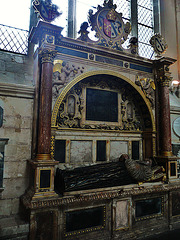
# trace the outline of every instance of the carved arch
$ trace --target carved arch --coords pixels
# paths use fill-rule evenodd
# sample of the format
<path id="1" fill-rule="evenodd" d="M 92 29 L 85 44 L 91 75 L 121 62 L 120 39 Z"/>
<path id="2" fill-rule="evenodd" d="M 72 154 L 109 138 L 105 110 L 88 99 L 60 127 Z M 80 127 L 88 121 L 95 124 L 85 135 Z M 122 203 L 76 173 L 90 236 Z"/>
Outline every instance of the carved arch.
<path id="1" fill-rule="evenodd" d="M 136 84 L 126 77 L 119 73 L 108 70 L 99 70 L 97 71 L 93 71 L 87 72 L 73 79 L 63 90 L 59 96 L 55 104 L 53 109 L 51 123 L 51 127 L 57 127 L 56 125 L 56 121 L 58 113 L 59 108 L 62 102 L 66 95 L 70 90 L 71 88 L 84 79 L 91 76 L 102 75 L 107 75 L 114 76 L 128 83 L 129 84 L 136 90 L 143 100 L 148 110 L 151 120 L 152 128 L 152 132 L 154 132 L 156 131 L 154 118 L 152 110 L 149 102 L 144 94 L 139 88 Z"/>

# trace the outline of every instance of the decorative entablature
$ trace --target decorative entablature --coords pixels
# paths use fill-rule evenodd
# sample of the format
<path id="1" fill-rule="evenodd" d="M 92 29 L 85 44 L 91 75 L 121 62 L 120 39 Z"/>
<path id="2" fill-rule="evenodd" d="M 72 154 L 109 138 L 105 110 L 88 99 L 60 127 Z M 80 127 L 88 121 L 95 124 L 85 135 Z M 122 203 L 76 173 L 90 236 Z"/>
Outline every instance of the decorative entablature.
<path id="1" fill-rule="evenodd" d="M 94 45 L 93 43 L 85 42 L 68 38 L 62 36 L 61 32 L 62 32 L 63 28 L 50 24 L 46 22 L 39 21 L 38 25 L 32 29 L 29 37 L 29 41 L 35 44 L 37 44 L 41 47 L 55 50 L 57 51 L 57 55 L 62 56 L 73 57 L 82 61 L 86 60 L 92 62 L 104 64 L 109 64 L 110 66 L 121 67 L 128 70 L 134 70 L 142 73 L 143 74 L 151 74 L 152 76 L 153 70 L 153 61 L 151 60 L 145 59 L 139 56 L 130 54 L 130 53 L 119 51 L 115 49 L 109 49 L 99 45 Z"/>

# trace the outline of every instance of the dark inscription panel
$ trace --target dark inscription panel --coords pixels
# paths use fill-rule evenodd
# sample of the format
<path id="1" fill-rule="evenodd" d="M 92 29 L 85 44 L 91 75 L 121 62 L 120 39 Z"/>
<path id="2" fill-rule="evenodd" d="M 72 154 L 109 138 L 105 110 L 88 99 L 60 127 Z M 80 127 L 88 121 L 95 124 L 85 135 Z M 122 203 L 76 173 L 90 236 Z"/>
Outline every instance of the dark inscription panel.
<path id="1" fill-rule="evenodd" d="M 132 141 L 132 159 L 137 160 L 139 159 L 139 141 Z"/>
<path id="2" fill-rule="evenodd" d="M 153 199 L 148 199 L 136 201 L 135 204 L 136 208 L 135 210 L 136 218 L 142 218 L 150 215 L 154 215 L 161 214 L 162 212 L 162 198 L 151 198 Z"/>
<path id="3" fill-rule="evenodd" d="M 76 211 L 68 212 L 66 214 L 66 232 L 70 232 L 88 228 L 91 228 L 99 226 L 103 226 L 104 220 L 104 207 L 97 207 L 99 208 L 84 209 Z"/>
<path id="4" fill-rule="evenodd" d="M 173 192 L 172 195 L 172 216 L 175 216 L 180 215 L 180 192 Z"/>
<path id="5" fill-rule="evenodd" d="M 56 140 L 55 143 L 55 148 L 54 159 L 60 162 L 61 163 L 65 163 L 65 159 L 66 145 L 66 140 Z"/>
<path id="6" fill-rule="evenodd" d="M 97 161 L 106 161 L 106 141 L 97 141 Z"/>
<path id="7" fill-rule="evenodd" d="M 51 170 L 41 170 L 40 173 L 40 188 L 50 188 L 50 182 Z"/>
<path id="8" fill-rule="evenodd" d="M 170 165 L 170 176 L 176 176 L 176 164 L 171 162 Z"/>
<path id="9" fill-rule="evenodd" d="M 118 122 L 118 93 L 109 91 L 93 89 L 87 88 L 86 97 L 86 120 L 97 121 L 116 122 Z"/>

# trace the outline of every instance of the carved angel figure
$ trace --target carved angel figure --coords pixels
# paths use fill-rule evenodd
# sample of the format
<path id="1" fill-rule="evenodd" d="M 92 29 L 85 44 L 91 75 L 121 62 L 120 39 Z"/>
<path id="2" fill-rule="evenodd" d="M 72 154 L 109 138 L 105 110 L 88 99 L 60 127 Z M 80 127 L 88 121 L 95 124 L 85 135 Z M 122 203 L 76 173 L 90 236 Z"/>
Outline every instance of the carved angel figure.
<path id="1" fill-rule="evenodd" d="M 154 97 L 155 85 L 153 80 L 149 78 L 142 78 L 140 79 L 137 75 L 135 81 L 136 85 L 138 85 L 139 86 L 145 95 L 149 100 L 152 105 L 153 107 L 154 105 Z"/>

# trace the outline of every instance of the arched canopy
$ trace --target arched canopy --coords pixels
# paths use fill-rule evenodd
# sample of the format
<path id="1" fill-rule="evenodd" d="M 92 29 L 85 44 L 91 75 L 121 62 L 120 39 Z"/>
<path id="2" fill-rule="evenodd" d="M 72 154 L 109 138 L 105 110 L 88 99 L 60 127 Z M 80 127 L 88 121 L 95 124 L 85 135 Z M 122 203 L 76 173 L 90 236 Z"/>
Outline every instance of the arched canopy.
<path id="1" fill-rule="evenodd" d="M 140 107 L 142 115 L 144 119 L 145 123 L 145 125 L 147 121 L 147 126 L 145 126 L 145 129 L 148 129 L 154 132 L 155 130 L 155 124 L 154 117 L 152 111 L 151 106 L 149 102 L 144 94 L 141 90 L 136 84 L 126 77 L 119 73 L 107 70 L 103 70 L 99 71 L 93 71 L 87 72 L 73 79 L 63 90 L 59 96 L 54 106 L 52 114 L 52 119 L 51 126 L 53 127 L 57 127 L 56 124 L 57 117 L 59 108 L 62 102 L 66 95 L 71 89 L 73 87 L 78 83 L 86 79 L 92 80 L 95 76 L 98 77 L 107 77 L 110 79 L 114 79 L 120 81 L 122 88 L 125 88 L 137 103 L 141 105 Z"/>

